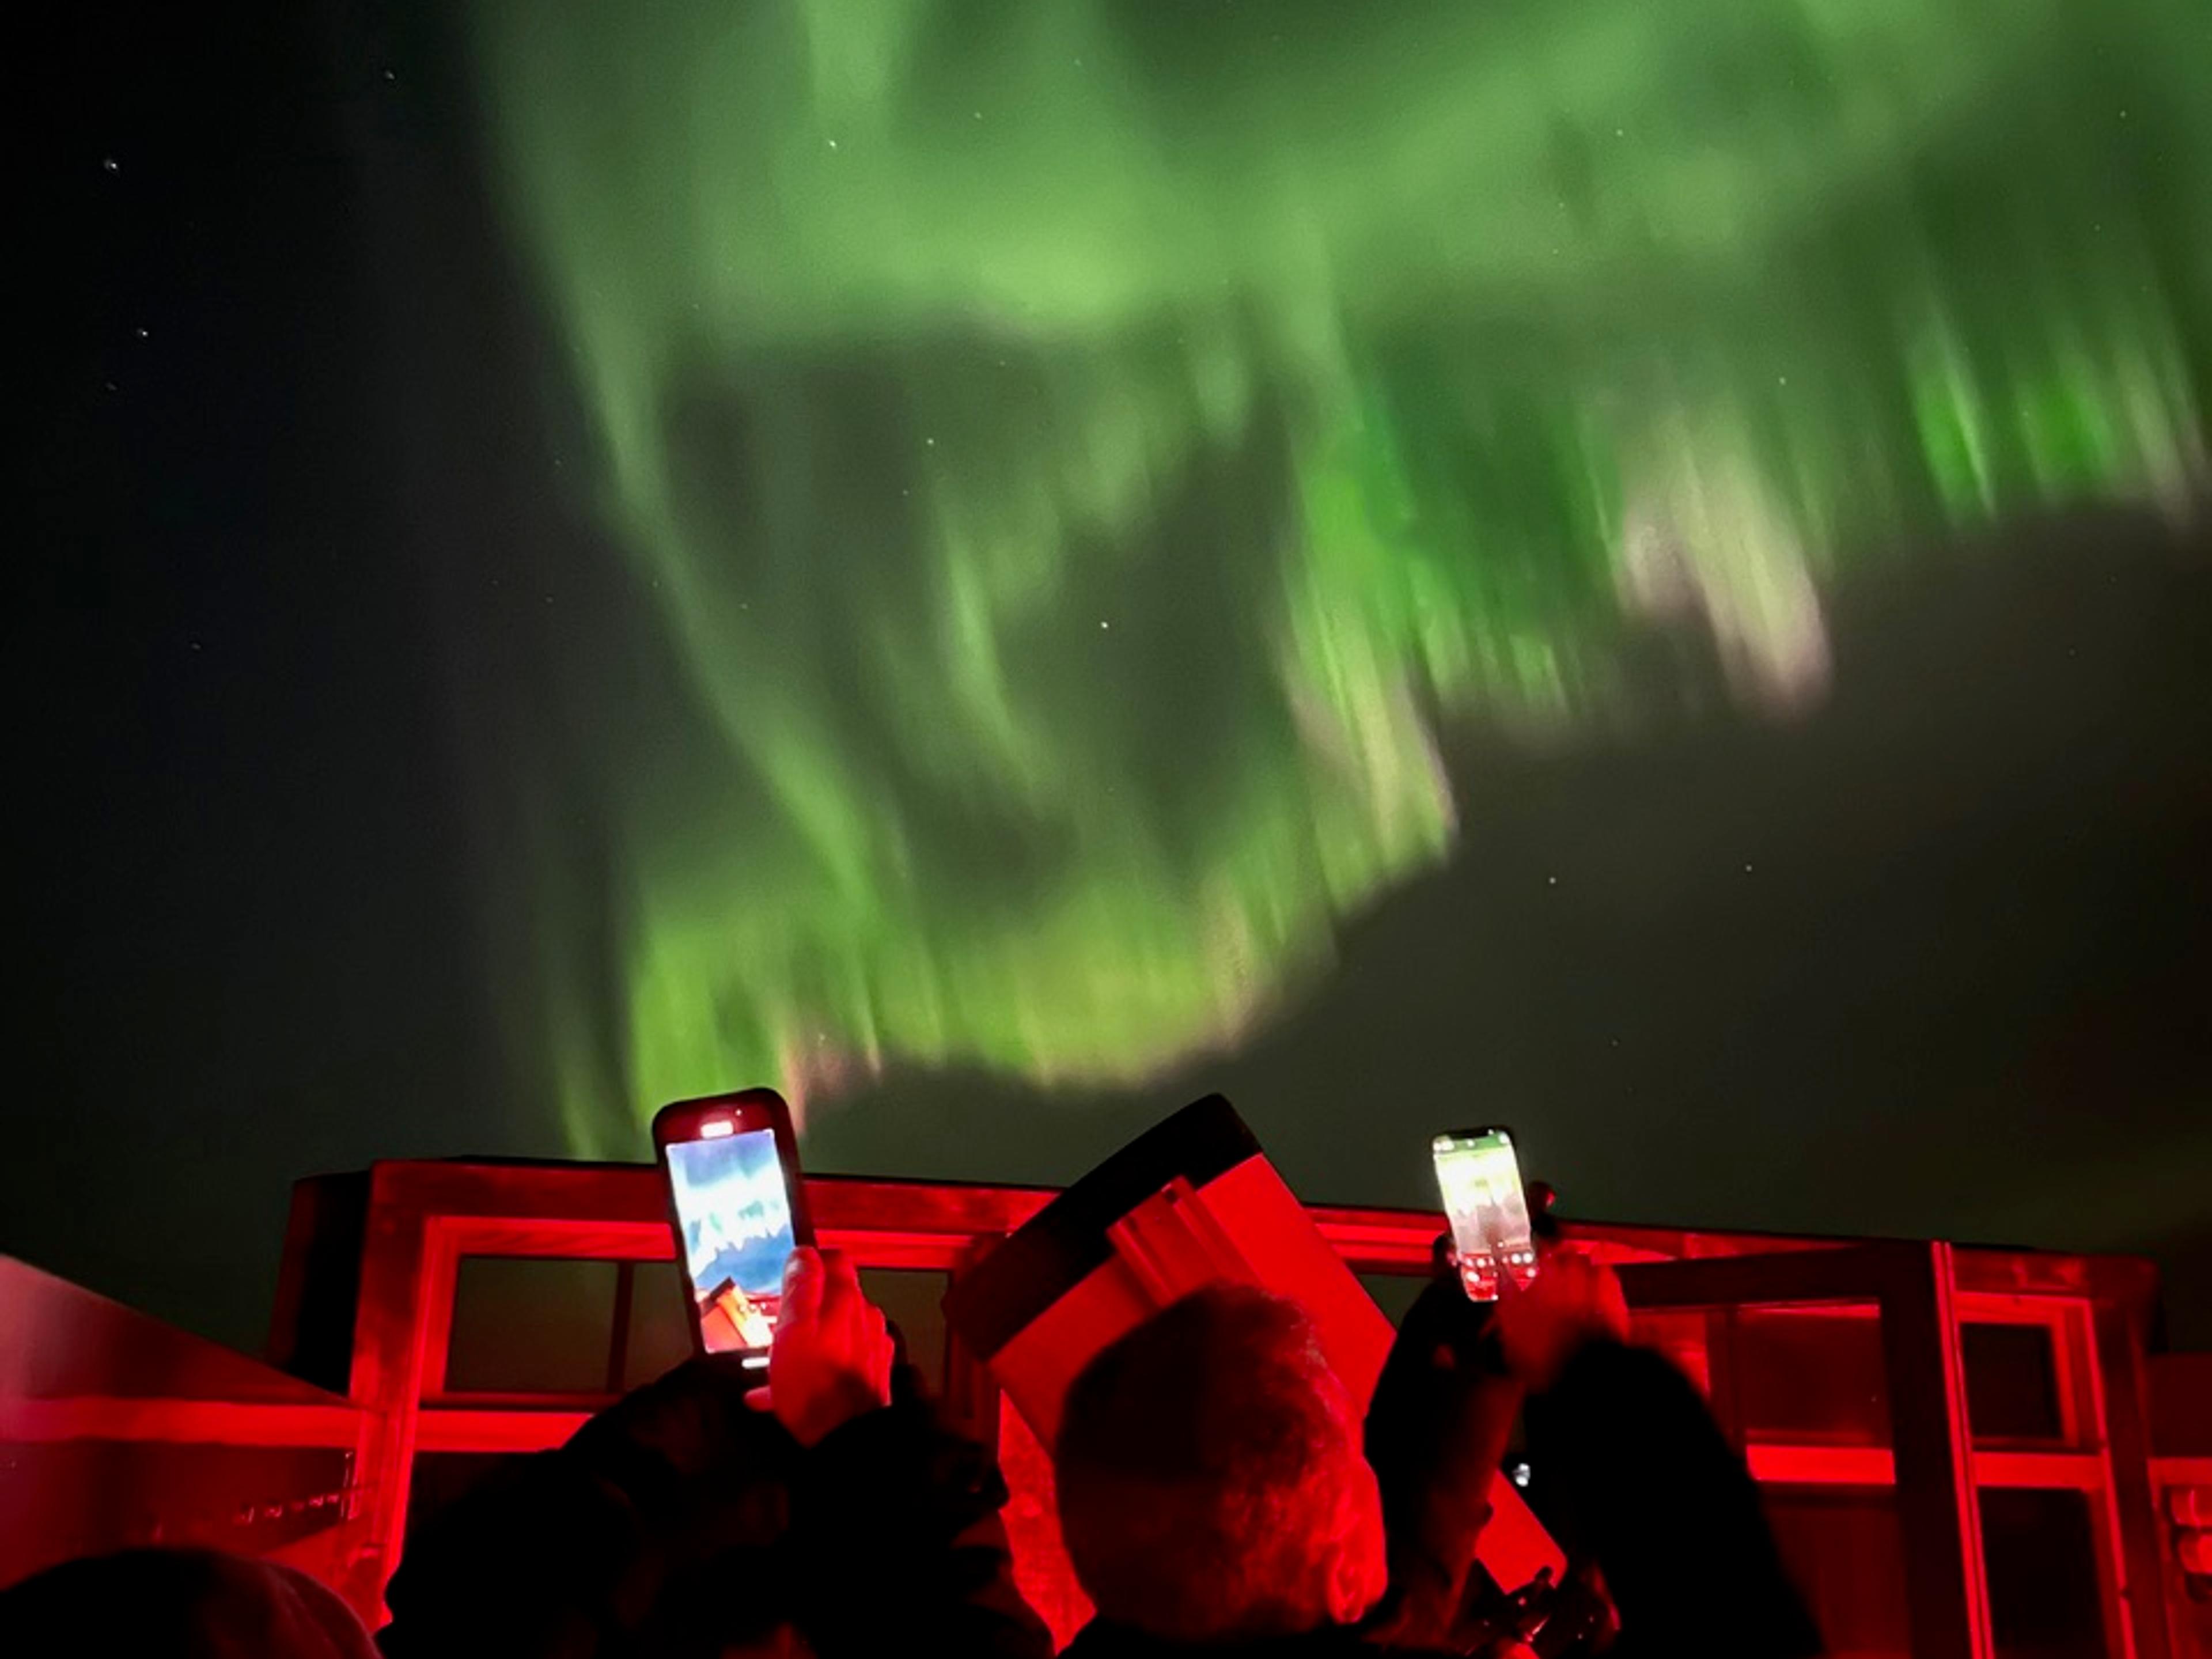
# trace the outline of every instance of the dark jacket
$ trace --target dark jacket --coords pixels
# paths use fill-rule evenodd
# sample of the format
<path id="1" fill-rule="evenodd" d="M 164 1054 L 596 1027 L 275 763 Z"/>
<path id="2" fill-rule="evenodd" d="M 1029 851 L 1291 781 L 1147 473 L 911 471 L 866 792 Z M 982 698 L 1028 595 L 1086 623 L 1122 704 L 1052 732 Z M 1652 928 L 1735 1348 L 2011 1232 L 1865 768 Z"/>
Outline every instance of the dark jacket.
<path id="1" fill-rule="evenodd" d="M 1299 1635 L 1231 1644 L 1187 1646 L 1170 1643 L 1094 1620 L 1063 1651 L 1062 1659 L 1444 1659 L 1432 1650 L 1378 1644 L 1372 1636 L 1357 1628 L 1333 1626 Z"/>
<path id="2" fill-rule="evenodd" d="M 1741 1656 L 1743 1659 L 1802 1659 L 1823 1651 L 1820 1632 L 1784 1566 L 1757 1490 L 1742 1458 L 1728 1442 L 1696 1386 L 1665 1358 L 1650 1350 L 1601 1341 L 1585 1347 L 1570 1361 L 1553 1386 L 1528 1407 L 1528 1458 L 1571 1545 L 1597 1562 L 1622 1621 L 1615 1659 L 1656 1659 L 1656 1656 Z"/>
<path id="3" fill-rule="evenodd" d="M 1620 1619 L 1613 1659 L 1725 1656 L 1729 1659 L 1806 1659 L 1822 1651 L 1820 1634 L 1780 1559 L 1753 1481 L 1693 1383 L 1662 1355 L 1639 1347 L 1599 1340 L 1574 1354 L 1548 1391 L 1526 1403 L 1527 1457 L 1536 1475 L 1530 1496 L 1575 1562 L 1595 1564 Z M 1463 1650 L 1470 1632 L 1464 1613 L 1474 1547 L 1489 1509 L 1484 1498 L 1522 1401 L 1488 1332 L 1488 1308 L 1468 1301 L 1453 1275 L 1439 1275 L 1405 1316 L 1370 1407 L 1366 1446 L 1382 1493 L 1390 1547 L 1391 1590 L 1378 1626 L 1394 1638 Z"/>
<path id="4" fill-rule="evenodd" d="M 1522 1390 L 1507 1373 L 1489 1333 L 1487 1310 L 1468 1302 L 1455 1275 L 1439 1276 L 1407 1310 L 1369 1405 L 1364 1449 L 1381 1493 L 1389 1565 L 1389 1595 L 1371 1624 L 1394 1641 L 1455 1648 L 1479 1536 L 1492 1513 L 1490 1494 L 1522 1402 Z"/>
<path id="5" fill-rule="evenodd" d="M 866 1659 L 923 1650 L 1000 1659 L 1050 1659 L 1051 1638 L 1014 1588 L 999 1515 L 1006 1492 L 988 1455 L 945 1430 L 910 1389 L 893 1405 L 848 1422 L 811 1449 L 802 1449 L 771 1416 L 747 1407 L 743 1382 L 719 1366 L 694 1361 L 599 1414 L 561 1449 L 519 1461 L 445 1510 L 412 1541 L 386 1592 L 393 1619 L 378 1638 L 386 1659 L 711 1659 L 795 1626 L 819 1659 Z"/>

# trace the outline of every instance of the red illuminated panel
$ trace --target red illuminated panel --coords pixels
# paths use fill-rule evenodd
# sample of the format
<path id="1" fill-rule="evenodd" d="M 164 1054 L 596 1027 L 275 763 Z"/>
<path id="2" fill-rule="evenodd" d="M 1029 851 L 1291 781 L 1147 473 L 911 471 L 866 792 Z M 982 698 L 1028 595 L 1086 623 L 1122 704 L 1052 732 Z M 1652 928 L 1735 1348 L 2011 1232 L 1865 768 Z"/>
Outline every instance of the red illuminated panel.
<path id="1" fill-rule="evenodd" d="M 1092 1608 L 1075 1581 L 1058 1526 L 1053 1471 L 1048 1454 L 1017 1413 L 1009 1409 L 1000 1413 L 999 1456 L 1010 1496 L 1004 1515 L 1018 1587 L 1049 1626 L 1057 1648 L 1065 1646 L 1091 1618 Z"/>

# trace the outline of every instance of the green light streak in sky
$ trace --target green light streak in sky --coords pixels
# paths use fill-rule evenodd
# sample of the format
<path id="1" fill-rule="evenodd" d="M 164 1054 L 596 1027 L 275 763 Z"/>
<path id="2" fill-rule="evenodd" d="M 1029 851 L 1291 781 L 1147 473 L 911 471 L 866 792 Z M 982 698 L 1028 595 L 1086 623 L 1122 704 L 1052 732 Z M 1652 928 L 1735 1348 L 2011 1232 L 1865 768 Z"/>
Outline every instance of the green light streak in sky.
<path id="1" fill-rule="evenodd" d="M 2197 0 L 1818 0 L 1351 4 L 810 0 L 750 3 L 481 1 L 479 36 L 505 200 L 597 426 L 611 537 L 631 556 L 721 749 L 712 764 L 620 768 L 628 1051 L 618 1065 L 563 1062 L 572 1136 L 589 1145 L 608 1108 L 772 1076 L 801 1092 L 890 1060 L 994 1066 L 1045 1079 L 1130 1079 L 1238 1035 L 1327 962 L 1336 920 L 1450 853 L 1454 830 L 1438 722 L 1480 716 L 1550 732 L 1621 702 L 1620 641 L 1650 620 L 1701 631 L 1744 700 L 1786 711 L 1825 685 L 1824 592 L 1913 537 L 2081 497 L 2186 504 L 2203 488 L 2212 273 L 2212 30 Z"/>

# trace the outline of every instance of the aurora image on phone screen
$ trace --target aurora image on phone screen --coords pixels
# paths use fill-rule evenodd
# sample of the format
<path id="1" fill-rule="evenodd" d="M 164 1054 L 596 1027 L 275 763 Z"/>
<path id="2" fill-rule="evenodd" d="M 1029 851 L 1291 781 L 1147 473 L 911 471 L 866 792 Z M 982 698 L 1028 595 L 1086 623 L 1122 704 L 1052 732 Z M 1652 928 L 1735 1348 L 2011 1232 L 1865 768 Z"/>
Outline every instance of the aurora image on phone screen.
<path id="1" fill-rule="evenodd" d="M 697 1309 L 703 1345 L 708 1352 L 759 1352 L 769 1347 L 778 1314 L 785 1267 L 795 1245 L 786 1180 L 773 1131 L 760 1128 L 724 1137 L 672 1143 L 665 1149 L 683 1245 L 684 1272 Z"/>
<path id="2" fill-rule="evenodd" d="M 1483 1301 L 1496 1299 L 1502 1273 L 1524 1283 L 1535 1273 L 1536 1261 L 1532 1230 L 1516 1158 L 1510 1138 L 1499 1130 L 1436 1136 L 1432 1148 L 1438 1180 L 1452 1233 L 1462 1282 L 1470 1297 Z"/>

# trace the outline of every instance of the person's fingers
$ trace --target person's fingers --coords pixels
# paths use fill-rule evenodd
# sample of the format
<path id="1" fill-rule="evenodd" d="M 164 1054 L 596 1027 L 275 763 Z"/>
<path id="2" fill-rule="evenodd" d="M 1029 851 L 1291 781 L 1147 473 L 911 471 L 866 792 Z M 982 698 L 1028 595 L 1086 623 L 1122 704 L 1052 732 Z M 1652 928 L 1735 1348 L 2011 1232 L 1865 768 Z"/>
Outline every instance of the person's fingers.
<path id="1" fill-rule="evenodd" d="M 1595 1273 L 1596 1282 L 1594 1301 L 1598 1316 L 1606 1331 L 1617 1339 L 1625 1339 L 1631 1327 L 1631 1314 L 1619 1275 L 1608 1267 L 1600 1267 Z"/>
<path id="2" fill-rule="evenodd" d="M 886 1316 L 866 1296 L 849 1264 L 841 1261 L 831 1264 L 830 1287 L 824 1302 L 824 1328 L 835 1334 L 847 1353 L 872 1371 L 874 1358 L 878 1348 L 896 1352 Z"/>
<path id="3" fill-rule="evenodd" d="M 838 1311 L 851 1302 L 865 1299 L 858 1281 L 857 1272 L 849 1257 L 842 1250 L 823 1249 L 813 1252 L 821 1270 L 822 1299 L 825 1314 Z"/>
<path id="4" fill-rule="evenodd" d="M 1577 1297 L 1587 1295 L 1595 1281 L 1595 1267 L 1587 1256 L 1577 1252 L 1563 1252 L 1550 1265 L 1550 1271 L 1555 1284 L 1564 1291 Z"/>
<path id="5" fill-rule="evenodd" d="M 785 1269 L 783 1297 L 779 1320 L 808 1322 L 820 1316 L 826 1291 L 828 1276 L 821 1253 L 808 1246 L 794 1248 Z"/>
<path id="6" fill-rule="evenodd" d="M 890 1397 L 892 1376 L 898 1359 L 898 1346 L 891 1336 L 886 1322 L 879 1310 L 874 1310 L 875 1317 L 871 1350 L 870 1377 L 878 1398 L 888 1401 Z"/>
<path id="7" fill-rule="evenodd" d="M 1565 1284 L 1569 1304 L 1579 1316 L 1593 1321 L 1598 1320 L 1602 1303 L 1603 1286 L 1599 1270 L 1586 1260 L 1577 1258 Z"/>
<path id="8" fill-rule="evenodd" d="M 764 1386 L 749 1391 L 744 1397 L 746 1408 L 765 1413 L 773 1411 L 774 1407 L 769 1387 Z"/>
<path id="9" fill-rule="evenodd" d="M 1587 1328 L 1618 1337 L 1626 1330 L 1628 1322 L 1626 1300 L 1617 1276 L 1610 1267 L 1583 1255 L 1561 1255 L 1551 1271 L 1551 1291 L 1557 1304 Z"/>
<path id="10" fill-rule="evenodd" d="M 877 1378 L 878 1355 L 895 1355 L 896 1346 L 890 1336 L 887 1322 L 882 1312 L 856 1291 L 848 1304 L 850 1310 L 845 1322 L 851 1352 L 860 1363 L 872 1380 Z M 881 1374 L 888 1377 L 887 1370 Z"/>
<path id="11" fill-rule="evenodd" d="M 878 1362 L 872 1369 L 870 1378 L 873 1397 L 879 1401 L 889 1402 L 893 1399 L 893 1376 L 895 1369 L 895 1356 L 886 1348 L 878 1355 Z"/>
<path id="12" fill-rule="evenodd" d="M 856 1271 L 849 1259 L 841 1251 L 825 1250 L 819 1252 L 822 1269 L 822 1291 L 818 1313 L 820 1327 L 835 1340 L 848 1346 L 858 1343 L 865 1329 L 865 1319 L 872 1308 L 860 1287 Z"/>

